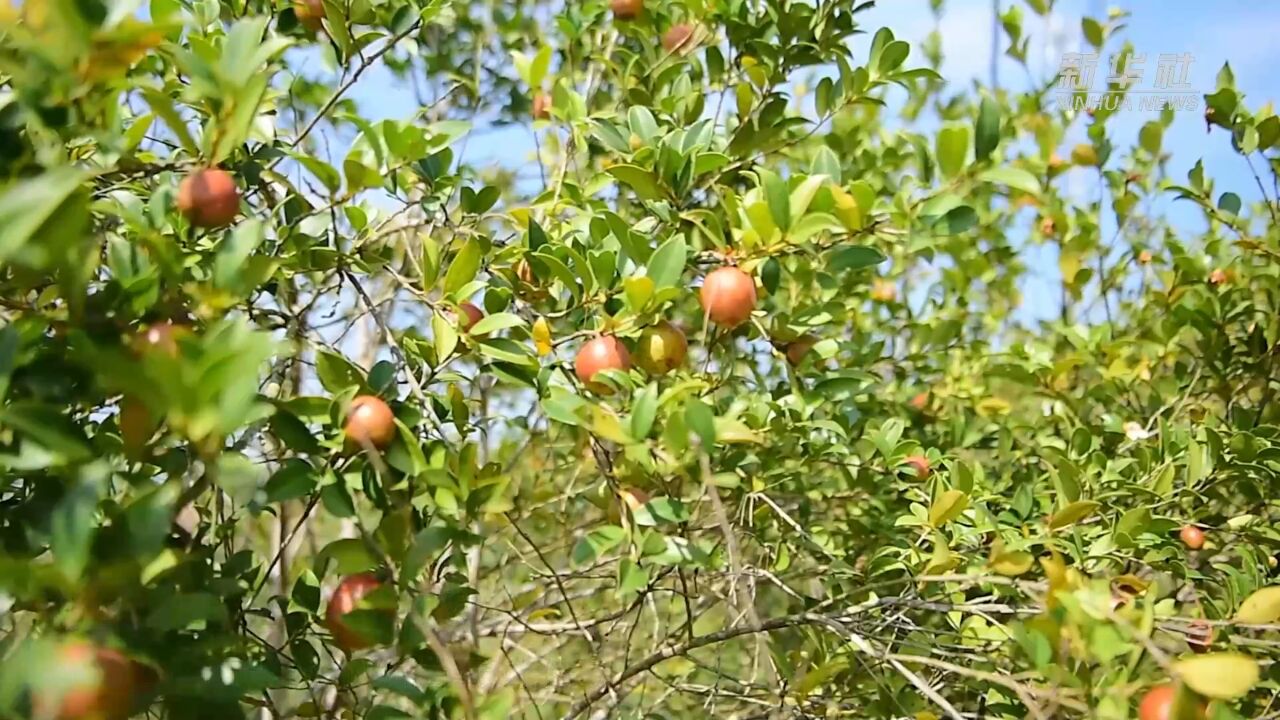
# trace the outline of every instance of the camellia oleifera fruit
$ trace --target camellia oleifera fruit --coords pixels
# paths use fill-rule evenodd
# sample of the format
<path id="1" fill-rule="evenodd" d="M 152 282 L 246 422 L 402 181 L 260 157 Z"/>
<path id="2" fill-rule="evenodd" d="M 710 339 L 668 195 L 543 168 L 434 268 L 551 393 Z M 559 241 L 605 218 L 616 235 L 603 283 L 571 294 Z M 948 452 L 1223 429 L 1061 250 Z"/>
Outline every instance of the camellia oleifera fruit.
<path id="1" fill-rule="evenodd" d="M 119 412 L 118 422 L 123 448 L 127 457 L 133 460 L 141 460 L 145 455 L 146 445 L 154 434 L 159 425 L 148 407 L 137 398 L 127 397 L 121 401 Z"/>
<path id="2" fill-rule="evenodd" d="M 643 9 L 643 0 L 611 0 L 610 7 L 614 17 L 620 20 L 630 20 L 634 19 L 640 15 Z"/>
<path id="3" fill-rule="evenodd" d="M 1179 535 L 1181 540 L 1189 549 L 1198 550 L 1204 546 L 1205 540 L 1205 534 L 1201 529 L 1193 525 L 1187 525 L 1181 528 Z"/>
<path id="4" fill-rule="evenodd" d="M 1177 698 L 1177 687 L 1171 683 L 1166 683 L 1153 688 L 1144 695 L 1139 706 L 1138 716 L 1139 720 L 1175 720 L 1173 711 L 1175 702 Z M 1206 714 L 1206 709 L 1203 703 L 1197 700 L 1189 713 L 1181 713 L 1180 718 L 1204 718 Z"/>
<path id="5" fill-rule="evenodd" d="M 922 479 L 927 478 L 931 471 L 931 464 L 927 457 L 920 455 L 913 455 L 905 458 L 903 462 L 914 470 L 917 478 Z"/>
<path id="6" fill-rule="evenodd" d="M 532 116 L 538 120 L 545 120 L 550 118 L 550 113 L 552 106 L 552 100 L 551 96 L 543 92 L 538 92 L 534 97 L 532 103 Z"/>
<path id="7" fill-rule="evenodd" d="M 804 335 L 786 344 L 785 354 L 789 363 L 794 367 L 798 367 L 809 353 L 817 342 L 817 338 L 812 335 Z"/>
<path id="8" fill-rule="evenodd" d="M 650 374 L 655 375 L 665 374 L 682 365 L 687 355 L 688 347 L 686 336 L 679 328 L 664 320 L 644 330 L 637 341 L 635 359 L 636 364 Z"/>
<path id="9" fill-rule="evenodd" d="M 389 446 L 394 438 L 396 430 L 393 413 L 388 405 L 381 399 L 375 396 L 364 395 L 354 398 L 349 408 L 344 429 L 347 444 L 352 449 L 363 449 L 367 443 L 378 449 L 384 449 Z"/>
<path id="10" fill-rule="evenodd" d="M 363 573 L 344 578 L 334 592 L 326 609 L 325 624 L 338 646 L 348 653 L 370 647 L 375 644 L 375 640 L 360 633 L 346 623 L 343 617 L 357 609 L 362 599 L 382 587 L 382 583 L 373 573 Z"/>
<path id="11" fill-rule="evenodd" d="M 195 226 L 205 228 L 217 228 L 224 227 L 232 223 L 239 211 L 240 193 L 235 181 L 229 173 L 217 168 L 209 168 L 196 171 L 184 178 L 179 187 L 177 202 L 178 210 Z"/>
<path id="12" fill-rule="evenodd" d="M 739 268 L 732 266 L 727 266 L 716 269 L 707 275 L 700 291 L 701 304 L 710 319 L 717 324 L 732 328 L 739 326 L 749 318 L 756 306 L 757 294 L 754 280 Z"/>
<path id="13" fill-rule="evenodd" d="M 319 31 L 322 27 L 322 21 L 325 17 L 325 12 L 323 0 L 295 0 L 294 7 L 295 15 L 302 26 L 313 32 Z"/>
<path id="14" fill-rule="evenodd" d="M 81 720 L 89 718 L 104 720 L 122 720 L 130 716 L 141 677 L 136 663 L 117 651 L 80 640 L 68 640 L 55 649 L 55 661 L 59 674 L 66 682 L 58 683 L 58 687 L 39 691 L 32 698 L 34 716 L 59 720 Z"/>
<path id="15" fill-rule="evenodd" d="M 579 380 L 592 390 L 600 394 L 608 394 L 613 391 L 607 384 L 592 381 L 597 373 L 608 370 L 627 371 L 631 366 L 631 358 L 624 344 L 614 336 L 604 335 L 590 340 L 581 347 L 575 358 L 575 372 Z"/>
<path id="16" fill-rule="evenodd" d="M 157 352 L 172 358 L 177 357 L 179 351 L 178 340 L 191 332 L 187 327 L 168 321 L 153 323 L 140 332 L 134 341 L 135 348 L 144 353 Z"/>
<path id="17" fill-rule="evenodd" d="M 694 28 L 691 24 L 685 23 L 679 23 L 670 27 L 662 37 L 662 46 L 668 53 L 672 53 L 685 50 L 692 45 L 691 41 L 694 35 Z"/>

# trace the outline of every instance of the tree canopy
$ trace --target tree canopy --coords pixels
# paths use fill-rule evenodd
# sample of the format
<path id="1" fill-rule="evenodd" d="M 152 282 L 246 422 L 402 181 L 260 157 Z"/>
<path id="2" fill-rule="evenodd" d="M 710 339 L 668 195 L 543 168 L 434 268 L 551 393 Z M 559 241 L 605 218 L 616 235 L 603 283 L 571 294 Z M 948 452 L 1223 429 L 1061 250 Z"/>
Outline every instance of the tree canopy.
<path id="1" fill-rule="evenodd" d="M 1228 145 L 1247 163 L 1257 187 L 1220 189 L 1203 163 L 1175 178 L 1164 136 L 1179 109 L 1153 113 L 1135 136 L 1116 130 L 1124 103 L 1062 104 L 1056 77 L 1033 77 L 1025 89 L 949 83 L 941 75 L 941 26 L 917 47 L 862 21 L 872 2 L 850 0 L 584 0 L 578 3 L 429 0 L 25 0 L 0 10 L 0 718 L 538 718 L 1278 718 L 1280 410 L 1279 117 L 1238 90 L 1229 65 L 1199 100 L 1208 143 Z M 1027 64 L 1029 24 L 1052 9 L 1052 0 L 1018 0 L 1000 13 L 1006 58 Z M 391 120 L 352 95 L 378 83 L 415 93 L 417 111 Z M 1093 51 L 1126 54 L 1123 11 L 1082 21 Z M 1053 307 L 1029 317 L 1022 292 L 1032 285 Z M 1103 83 L 1102 99 L 1123 100 L 1127 86 Z M 1195 209 L 1193 222 L 1171 220 L 1169 205 Z"/>

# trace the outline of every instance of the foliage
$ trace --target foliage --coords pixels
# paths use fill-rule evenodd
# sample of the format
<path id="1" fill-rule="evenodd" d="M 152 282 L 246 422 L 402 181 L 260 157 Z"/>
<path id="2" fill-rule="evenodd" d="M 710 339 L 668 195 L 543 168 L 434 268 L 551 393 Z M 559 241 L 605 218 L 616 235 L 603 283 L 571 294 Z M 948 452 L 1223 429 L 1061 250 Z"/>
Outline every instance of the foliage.
<path id="1" fill-rule="evenodd" d="M 862 27 L 858 0 L 650 1 L 635 21 L 615 20 L 606 3 L 323 0 L 321 13 L 276 2 L 29 0 L 0 11 L 0 608 L 0 716 L 50 715 L 32 699 L 70 683 L 56 648 L 73 636 L 119 650 L 138 664 L 137 710 L 159 717 L 573 718 L 834 717 L 1129 718 L 1147 687 L 1181 679 L 1183 714 L 1203 695 L 1216 718 L 1265 717 L 1275 701 L 1280 424 L 1275 363 L 1280 332 L 1276 182 L 1280 118 L 1246 104 L 1227 66 L 1206 98 L 1208 142 L 1229 143 L 1257 170 L 1259 197 L 1219 189 L 1199 163 L 1186 179 L 1169 177 L 1168 110 L 1128 138 L 1115 131 L 1115 108 L 1084 112 L 1058 105 L 1052 77 L 1026 92 L 945 84 L 936 32 L 918 53 L 888 30 Z M 665 320 L 684 328 L 690 355 L 670 374 L 610 369 L 584 387 L 573 371 L 573 353 L 595 333 L 614 334 L 634 351 L 641 332 Z M 242 193 L 241 218 L 229 228 L 195 228 L 175 207 L 181 178 L 208 165 L 229 170 Z M 758 312 L 733 331 L 707 322 L 692 285 L 720 265 L 736 264 L 758 282 Z M 347 621 L 375 647 L 337 644 L 324 605 L 342 577 L 372 571 L 383 583 Z M 342 436 L 347 405 L 367 393 L 387 399 L 397 419 L 390 446 L 353 445 Z M 376 76 L 414 84 L 422 107 L 410 118 L 370 120 L 349 95 Z M 467 159 L 511 123 L 533 128 L 536 176 Z M 1027 57 L 1022 27 L 1052 3 L 1032 0 L 1002 15 L 1011 58 Z M 1030 281 L 1061 296 L 1051 319 L 1027 318 L 1020 294 Z M 1084 21 L 1096 45 L 1118 46 L 1124 15 Z M 1159 198 L 1196 206 L 1204 223 L 1171 223 Z M 691 44 L 667 51 L 659 40 L 674 23 L 693 24 Z M 1204 549 L 1188 550 L 1177 538 L 1186 523 L 1206 530 Z M 536 94 L 551 97 L 550 119 L 530 119 Z M 480 322 L 458 321 L 467 300 L 484 309 Z M 169 324 L 172 340 L 150 344 L 146 331 Z M 1088 197 L 1068 192 L 1068 177 L 1088 179 Z M 1050 281 L 1032 256 L 1057 257 Z M 1211 652 L 1187 642 L 1208 626 Z"/>

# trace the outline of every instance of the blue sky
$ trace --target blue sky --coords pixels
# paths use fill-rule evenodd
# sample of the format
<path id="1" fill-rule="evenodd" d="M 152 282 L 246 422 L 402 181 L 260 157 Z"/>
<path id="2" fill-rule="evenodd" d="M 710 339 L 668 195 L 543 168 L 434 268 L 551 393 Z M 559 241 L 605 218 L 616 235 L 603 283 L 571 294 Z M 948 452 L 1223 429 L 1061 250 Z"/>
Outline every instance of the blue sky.
<path id="1" fill-rule="evenodd" d="M 1239 88 L 1252 108 L 1278 98 L 1280 86 L 1276 71 L 1280 66 L 1280 3 L 1239 0 L 1136 0 L 1114 3 L 1132 14 L 1119 38 L 1130 40 L 1137 53 L 1147 54 L 1145 82 L 1150 84 L 1157 56 L 1163 53 L 1191 53 L 1189 84 L 1196 93 L 1210 92 L 1223 61 L 1230 61 Z M 994 26 L 991 0 L 947 0 L 941 22 L 944 56 L 943 75 L 956 91 L 989 81 L 993 31 L 1002 54 L 1006 41 L 1003 32 Z M 1163 143 L 1173 156 L 1169 167 L 1172 177 L 1181 182 L 1197 160 L 1204 160 L 1207 176 L 1217 179 L 1217 191 L 1233 191 L 1249 202 L 1260 195 L 1245 161 L 1233 152 L 1222 129 L 1207 136 L 1200 110 L 1179 112 Z M 1056 73 L 1063 53 L 1085 50 L 1080 31 L 1081 15 L 1104 16 L 1111 4 L 1093 0 L 1058 0 L 1050 18 L 1038 18 L 1024 4 L 1024 30 L 1031 38 L 1029 59 L 1033 76 L 1046 79 Z M 888 26 L 915 49 L 936 25 L 927 0 L 885 0 L 861 17 L 868 34 L 855 42 L 855 57 L 865 57 L 866 46 L 877 27 Z M 409 119 L 419 110 L 412 90 L 379 67 L 372 69 L 350 93 L 367 118 Z M 464 162 L 481 165 L 491 163 L 528 170 L 534 167 L 532 130 L 526 124 L 486 131 L 481 139 L 466 145 Z M 1029 248 L 1031 267 L 1038 278 L 1029 278 L 1025 288 L 1026 320 L 1057 314 L 1056 291 L 1049 295 L 1041 288 L 1057 286 L 1056 251 L 1050 247 Z M 1117 114 L 1108 124 L 1118 149 L 1135 143 L 1139 127 L 1158 114 L 1135 109 Z M 1165 200 L 1158 207 L 1190 233 L 1204 226 L 1191 204 Z M 1026 86 L 1026 73 L 1013 60 L 1001 56 L 998 69 L 1002 84 L 1014 89 Z M 1069 190 L 1081 198 L 1092 194 L 1092 180 L 1082 172 L 1067 179 Z M 1012 0 L 998 0 L 1002 9 Z M 1099 73 L 1105 74 L 1105 54 Z M 913 60 L 923 62 L 916 49 Z M 1107 50 L 1120 46 L 1113 40 Z"/>

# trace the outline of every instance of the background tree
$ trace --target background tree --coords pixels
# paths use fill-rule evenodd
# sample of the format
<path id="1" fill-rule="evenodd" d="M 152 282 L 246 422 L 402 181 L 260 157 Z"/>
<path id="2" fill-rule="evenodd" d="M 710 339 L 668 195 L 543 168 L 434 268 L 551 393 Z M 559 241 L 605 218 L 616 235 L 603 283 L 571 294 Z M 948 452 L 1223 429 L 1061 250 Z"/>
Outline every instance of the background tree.
<path id="1" fill-rule="evenodd" d="M 1187 179 L 1167 177 L 1170 109 L 1129 138 L 1113 131 L 1124 86 L 1087 111 L 1059 103 L 1053 77 L 1024 92 L 945 85 L 935 35 L 918 54 L 889 30 L 859 25 L 869 2 L 587 0 L 582 3 L 347 2 L 29 0 L 0 12 L 0 536 L 0 715 L 39 718 L 129 717 L 774 718 L 1273 717 L 1276 713 L 1275 491 L 1280 460 L 1275 343 L 1280 337 L 1276 176 L 1280 117 L 1246 104 L 1227 66 L 1204 101 L 1209 143 L 1229 143 L 1254 169 L 1258 195 L 1220 192 L 1198 163 Z M 409 120 L 367 121 L 348 95 L 373 72 L 409 79 L 423 107 Z M 503 123 L 531 123 L 537 142 L 537 177 L 465 161 Z M 1019 289 L 1038 247 L 1054 249 L 1062 278 L 1056 319 L 1021 322 Z M 1052 4 L 1030 0 L 1002 13 L 1009 58 L 1026 63 L 1023 22 Z M 1095 48 L 1121 52 L 1122 12 L 1082 25 Z M 1174 197 L 1203 213 L 1204 233 L 1170 223 L 1155 198 Z M 1090 178 L 1087 197 L 1067 192 L 1066 176 Z M 306 78 L 312 64 L 338 69 L 332 82 Z"/>

